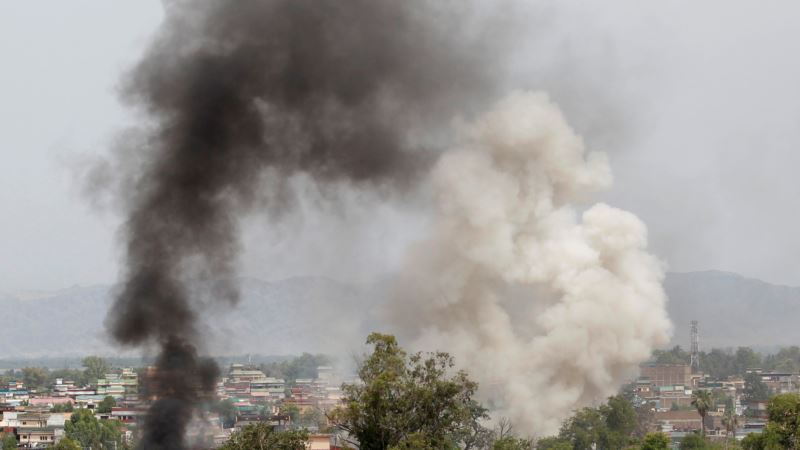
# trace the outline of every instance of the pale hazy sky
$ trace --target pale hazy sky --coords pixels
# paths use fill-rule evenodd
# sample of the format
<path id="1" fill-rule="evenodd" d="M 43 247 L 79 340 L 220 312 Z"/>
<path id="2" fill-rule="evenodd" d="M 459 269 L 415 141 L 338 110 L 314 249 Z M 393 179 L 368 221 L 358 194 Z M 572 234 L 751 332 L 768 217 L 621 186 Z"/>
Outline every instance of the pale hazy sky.
<path id="1" fill-rule="evenodd" d="M 800 193 L 800 85 L 800 3 L 789 1 L 626 1 L 601 2 L 529 1 L 540 13 L 532 23 L 530 37 L 520 41 L 515 55 L 520 85 L 551 91 L 592 148 L 609 152 L 617 183 L 601 199 L 638 214 L 649 226 L 652 249 L 675 270 L 723 269 L 779 283 L 800 285 L 800 213 L 794 205 Z M 105 153 L 116 133 L 133 120 L 114 93 L 121 74 L 135 62 L 162 18 L 161 2 L 154 0 L 118 1 L 75 0 L 56 2 L 0 2 L 0 292 L 27 289 L 49 289 L 115 281 L 119 257 L 114 238 L 119 218 L 92 210 L 79 192 L 72 168 L 84 156 Z M 388 253 L 396 256 L 402 249 L 403 235 L 419 222 L 387 207 L 373 221 L 365 211 L 353 209 L 362 225 L 354 230 L 340 214 L 309 213 L 302 225 L 275 230 L 257 222 L 248 225 L 245 273 L 269 278 L 308 273 L 347 277 L 340 267 L 371 267 Z M 348 237 L 332 242 L 320 227 Z"/>

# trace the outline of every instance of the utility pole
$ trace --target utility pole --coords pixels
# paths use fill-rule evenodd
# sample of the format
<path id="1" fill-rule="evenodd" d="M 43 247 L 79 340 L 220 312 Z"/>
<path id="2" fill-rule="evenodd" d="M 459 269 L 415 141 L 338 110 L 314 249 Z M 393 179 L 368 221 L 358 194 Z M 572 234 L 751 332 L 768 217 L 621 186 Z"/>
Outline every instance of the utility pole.
<path id="1" fill-rule="evenodd" d="M 690 323 L 691 336 L 690 355 L 690 365 L 693 373 L 699 373 L 699 344 L 698 321 L 693 319 Z"/>

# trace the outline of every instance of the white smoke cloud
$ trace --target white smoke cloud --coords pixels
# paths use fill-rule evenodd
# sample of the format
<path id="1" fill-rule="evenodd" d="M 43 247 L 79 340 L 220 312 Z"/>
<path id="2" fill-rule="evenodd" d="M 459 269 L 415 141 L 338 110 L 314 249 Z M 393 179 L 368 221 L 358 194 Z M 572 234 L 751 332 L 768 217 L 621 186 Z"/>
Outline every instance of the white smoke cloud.
<path id="1" fill-rule="evenodd" d="M 428 238 L 411 248 L 391 307 L 392 319 L 418 349 L 446 349 L 480 382 L 486 399 L 527 433 L 538 435 L 553 433 L 574 409 L 614 395 L 622 382 L 636 374 L 639 363 L 649 357 L 653 348 L 668 343 L 671 326 L 665 310 L 666 297 L 662 287 L 662 263 L 646 252 L 646 227 L 632 214 L 601 203 L 579 212 L 589 194 L 610 186 L 613 180 L 605 154 L 585 151 L 582 139 L 572 131 L 558 108 L 544 93 L 516 92 L 503 100 L 481 118 L 463 127 L 464 144 L 444 154 L 430 175 L 438 211 Z"/>

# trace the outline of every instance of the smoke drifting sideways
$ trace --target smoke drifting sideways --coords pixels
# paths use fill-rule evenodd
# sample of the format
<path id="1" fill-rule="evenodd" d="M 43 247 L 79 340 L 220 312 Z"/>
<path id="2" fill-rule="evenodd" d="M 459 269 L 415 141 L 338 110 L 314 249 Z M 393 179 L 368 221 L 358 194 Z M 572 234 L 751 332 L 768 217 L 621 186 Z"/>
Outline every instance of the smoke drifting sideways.
<path id="1" fill-rule="evenodd" d="M 217 370 L 211 362 L 197 356 L 204 344 L 197 322 L 203 302 L 193 296 L 188 284 L 202 281 L 215 301 L 236 303 L 238 294 L 235 280 L 240 243 L 237 217 L 265 206 L 276 215 L 293 205 L 281 186 L 294 175 L 303 174 L 322 186 L 342 183 L 385 196 L 412 187 L 435 159 L 436 135 L 457 111 L 467 111 L 492 91 L 496 52 L 488 51 L 494 40 L 479 32 L 470 38 L 457 29 L 470 14 L 467 3 L 406 0 L 256 0 L 224 1 L 166 1 L 166 19 L 157 37 L 125 83 L 124 98 L 145 113 L 144 135 L 123 143 L 110 167 L 127 215 L 122 232 L 126 257 L 121 287 L 107 320 L 112 336 L 123 345 L 160 348 L 153 394 L 158 400 L 151 407 L 144 430 L 143 449 L 186 449 L 186 429 L 199 403 L 212 392 Z"/>
<path id="2" fill-rule="evenodd" d="M 612 175 L 604 153 L 585 153 L 583 141 L 570 129 L 558 108 L 543 93 L 518 92 L 507 97 L 475 121 L 462 127 L 463 145 L 443 154 L 430 175 L 438 210 L 428 238 L 411 248 L 390 309 L 391 320 L 418 349 L 446 349 L 475 376 L 501 416 L 505 415 L 525 432 L 540 436 L 552 434 L 576 408 L 605 400 L 626 380 L 636 376 L 638 364 L 650 357 L 652 349 L 667 344 L 672 329 L 665 310 L 666 297 L 662 287 L 663 271 L 660 261 L 646 252 L 646 227 L 632 214 L 600 203 L 587 208 L 584 203 L 591 193 L 611 185 Z"/>

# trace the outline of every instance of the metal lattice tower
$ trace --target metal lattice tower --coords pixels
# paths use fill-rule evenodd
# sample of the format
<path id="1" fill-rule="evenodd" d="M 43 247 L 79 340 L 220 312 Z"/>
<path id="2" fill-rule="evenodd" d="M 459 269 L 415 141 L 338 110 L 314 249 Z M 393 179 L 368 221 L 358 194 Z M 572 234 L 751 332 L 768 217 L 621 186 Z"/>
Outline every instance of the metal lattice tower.
<path id="1" fill-rule="evenodd" d="M 694 373 L 695 372 L 699 372 L 699 344 L 698 321 L 694 320 L 690 322 L 691 328 L 690 362 L 690 365 Z"/>

